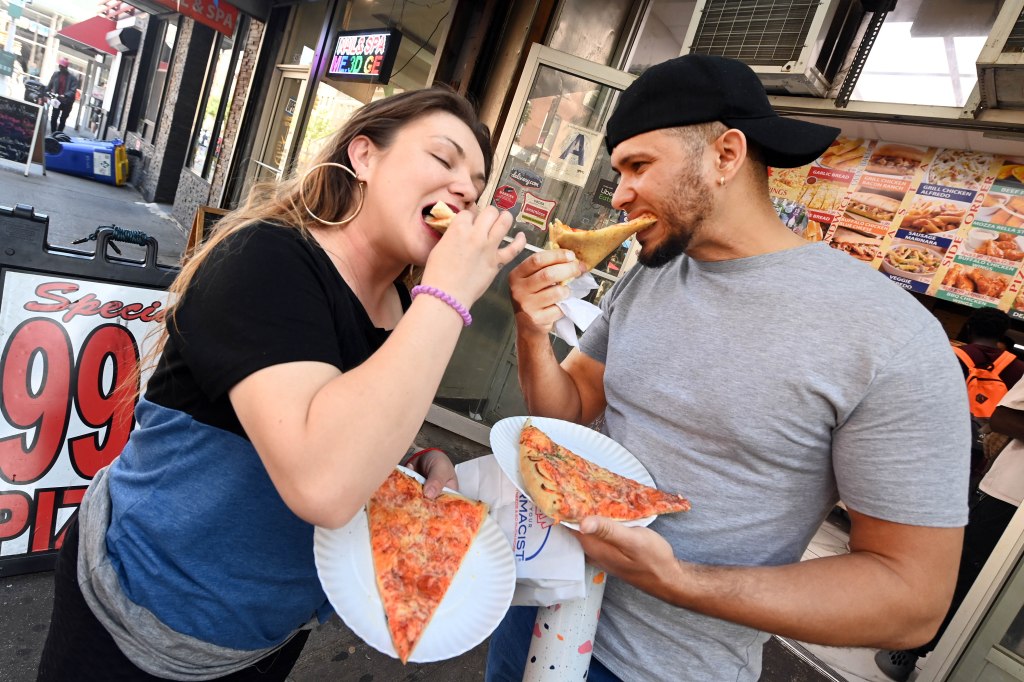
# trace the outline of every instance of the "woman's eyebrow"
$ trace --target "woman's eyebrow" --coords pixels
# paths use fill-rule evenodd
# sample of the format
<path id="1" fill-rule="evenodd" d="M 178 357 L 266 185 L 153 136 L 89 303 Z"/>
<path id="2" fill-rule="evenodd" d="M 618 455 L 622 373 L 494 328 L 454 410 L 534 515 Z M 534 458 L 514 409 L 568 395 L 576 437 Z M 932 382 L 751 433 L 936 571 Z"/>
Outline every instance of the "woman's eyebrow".
<path id="1" fill-rule="evenodd" d="M 455 141 L 451 138 L 446 135 L 434 135 L 435 139 L 438 139 L 446 142 L 454 146 L 460 156 L 464 158 L 465 156 L 465 150 Z"/>
<path id="2" fill-rule="evenodd" d="M 466 156 L 465 151 L 461 145 L 451 138 L 446 135 L 435 135 L 434 138 L 448 143 L 454 147 L 460 157 L 464 159 Z M 486 176 L 482 173 L 472 176 L 482 184 L 480 185 L 486 185 Z"/>

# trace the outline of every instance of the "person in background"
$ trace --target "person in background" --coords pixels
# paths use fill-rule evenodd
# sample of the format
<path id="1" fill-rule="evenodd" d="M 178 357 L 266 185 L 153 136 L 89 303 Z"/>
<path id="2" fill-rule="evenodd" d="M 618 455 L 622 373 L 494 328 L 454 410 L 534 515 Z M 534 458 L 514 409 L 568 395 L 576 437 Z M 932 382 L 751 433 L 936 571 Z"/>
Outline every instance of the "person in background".
<path id="1" fill-rule="evenodd" d="M 968 360 L 976 368 L 986 369 L 997 375 L 1002 385 L 993 387 L 993 381 L 979 381 L 975 387 L 968 383 L 968 389 L 974 433 L 972 444 L 970 491 L 974 489 L 991 462 L 985 455 L 982 436 L 987 430 L 987 421 L 999 399 L 1024 376 L 1024 363 L 1013 353 L 1005 348 L 1004 340 L 1011 324 L 1008 314 L 995 308 L 983 308 L 973 311 L 958 334 L 958 342 L 953 343 L 965 381 L 973 368 L 968 366 Z"/>
<path id="2" fill-rule="evenodd" d="M 978 500 L 971 506 L 953 599 L 939 630 L 929 642 L 918 648 L 906 650 L 882 650 L 875 654 L 876 665 L 891 679 L 901 682 L 908 679 L 918 660 L 933 651 L 1013 517 L 1024 498 L 1024 382 L 1017 382 L 1002 399 L 989 420 L 992 430 L 1012 438 L 1002 450 L 980 483 Z"/>
<path id="3" fill-rule="evenodd" d="M 914 298 L 873 269 L 819 242 L 809 243 L 782 224 L 770 201 L 766 166 L 797 167 L 811 162 L 827 149 L 838 130 L 777 116 L 753 70 L 737 60 L 688 54 L 648 68 L 624 91 L 607 125 L 606 145 L 620 178 L 611 203 L 634 217 L 651 211 L 659 221 L 638 233 L 640 264 L 627 272 L 601 300 L 602 313 L 562 363 L 555 358 L 549 335 L 568 289 L 560 283 L 583 270 L 567 250 L 547 250 L 529 256 L 509 274 L 516 323 L 519 376 L 530 414 L 589 424 L 603 414 L 603 431 L 637 457 L 660 488 L 689 497 L 691 512 L 661 516 L 645 529 L 595 517 L 582 520 L 579 537 L 589 561 L 611 573 L 604 597 L 588 680 L 758 680 L 767 632 L 825 645 L 914 647 L 931 637 L 949 605 L 967 512 L 969 428 L 965 385 L 941 324 Z M 520 680 L 532 636 L 535 610 L 513 606 L 489 643 L 487 680 Z M 812 537 L 840 499 L 852 519 L 848 555 L 800 561 Z"/>
<path id="4" fill-rule="evenodd" d="M 449 89 L 431 88 L 377 100 L 356 111 L 308 169 L 281 183 L 258 187 L 243 206 L 220 220 L 211 238 L 186 262 L 175 282 L 158 364 L 134 413 L 138 423 L 121 455 L 93 479 L 57 559 L 53 616 L 38 671 L 41 681 L 190 679 L 285 680 L 314 624 L 332 613 L 314 567 L 313 525 L 335 528 L 345 525 L 400 462 L 420 428 L 463 327 L 473 321 L 468 309 L 526 242 L 522 234 L 502 247 L 512 217 L 491 207 L 475 212 L 492 160 L 488 131 L 466 100 Z M 455 482 L 453 464 L 437 450 L 416 459 L 429 498 Z M 458 212 L 444 236 L 427 225 L 423 215 L 438 201 Z M 400 280 L 410 265 L 423 266 L 422 284 L 408 291 Z"/>
<path id="5" fill-rule="evenodd" d="M 991 366 L 1005 351 L 1013 354 L 1012 343 L 1007 335 L 1011 322 L 1008 314 L 995 308 L 981 308 L 974 311 L 968 318 L 957 337 L 964 342 L 957 345 L 969 355 L 976 366 Z M 1024 360 L 1016 359 L 1006 366 L 1000 373 L 1000 377 L 1008 389 L 1016 384 L 1024 374 Z M 965 378 L 968 372 L 967 366 L 961 360 L 961 368 Z"/>
<path id="6" fill-rule="evenodd" d="M 58 70 L 53 73 L 47 85 L 47 91 L 57 96 L 59 103 L 59 107 L 54 107 L 51 112 L 50 125 L 51 134 L 64 131 L 66 122 L 74 104 L 77 90 L 79 86 L 79 78 L 69 70 L 69 58 L 61 56 L 58 60 Z"/>

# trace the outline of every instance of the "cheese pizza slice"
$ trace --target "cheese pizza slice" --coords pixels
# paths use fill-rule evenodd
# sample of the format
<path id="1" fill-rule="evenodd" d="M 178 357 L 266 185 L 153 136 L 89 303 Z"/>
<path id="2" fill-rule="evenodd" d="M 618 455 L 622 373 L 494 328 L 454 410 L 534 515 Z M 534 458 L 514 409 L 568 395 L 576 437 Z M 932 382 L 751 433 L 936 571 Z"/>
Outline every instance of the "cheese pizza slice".
<path id="1" fill-rule="evenodd" d="M 580 522 L 585 516 L 595 515 L 623 521 L 643 518 L 654 515 L 690 510 L 690 503 L 682 496 L 661 491 L 617 474 L 597 465 L 554 442 L 528 419 L 523 426 L 520 437 L 519 465 L 526 493 L 543 513 L 557 521 Z"/>
<path id="2" fill-rule="evenodd" d="M 431 227 L 443 233 L 450 226 L 452 218 L 457 214 L 445 202 L 437 202 L 431 208 L 424 218 L 425 222 Z"/>
<path id="3" fill-rule="evenodd" d="M 556 219 L 552 223 L 549 229 L 549 247 L 567 249 L 573 251 L 579 260 L 585 264 L 588 270 L 594 268 L 634 233 L 655 223 L 657 219 L 653 214 L 646 214 L 630 221 L 594 230 L 583 230 L 570 227 Z"/>
<path id="4" fill-rule="evenodd" d="M 424 496 L 422 483 L 395 469 L 366 504 L 372 554 L 377 584 L 395 649 L 403 664 L 407 662 L 443 599 L 487 516 L 487 504 L 445 492 L 432 500 Z"/>

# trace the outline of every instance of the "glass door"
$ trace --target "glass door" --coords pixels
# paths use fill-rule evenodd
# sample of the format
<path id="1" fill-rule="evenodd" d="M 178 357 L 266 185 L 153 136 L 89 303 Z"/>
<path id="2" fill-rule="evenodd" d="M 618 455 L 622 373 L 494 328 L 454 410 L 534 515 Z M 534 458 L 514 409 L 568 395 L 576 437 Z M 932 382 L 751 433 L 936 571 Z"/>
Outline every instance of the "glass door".
<path id="1" fill-rule="evenodd" d="M 256 153 L 249 160 L 246 184 L 241 196 L 246 196 L 253 183 L 279 179 L 285 171 L 285 167 L 295 136 L 295 124 L 298 104 L 302 99 L 308 78 L 309 67 L 294 68 L 278 66 L 277 91 L 266 128 L 266 133 Z"/>
<path id="2" fill-rule="evenodd" d="M 526 233 L 528 246 L 519 260 L 543 248 L 548 240 L 548 227 L 555 218 L 575 228 L 592 229 L 621 221 L 622 217 L 610 204 L 617 180 L 604 145 L 604 127 L 620 93 L 635 76 L 538 45 L 533 46 L 510 109 L 507 125 L 496 146 L 495 170 L 483 196 L 485 201 L 511 212 L 516 220 L 513 230 Z M 526 408 L 518 386 L 513 317 L 508 295 L 507 273 L 518 261 L 505 269 L 473 308 L 474 324 L 464 332 L 439 389 L 429 420 L 486 444 L 488 426 L 507 416 L 525 414 Z M 600 286 L 587 297 L 596 304 L 628 264 L 631 244 L 625 243 L 593 272 Z M 556 356 L 563 358 L 570 347 L 555 339 Z"/>
<path id="3" fill-rule="evenodd" d="M 980 681 L 1024 681 L 1024 512 L 1018 509 L 934 651 L 924 661 L 918 682 L 935 682 L 947 680 Z"/>

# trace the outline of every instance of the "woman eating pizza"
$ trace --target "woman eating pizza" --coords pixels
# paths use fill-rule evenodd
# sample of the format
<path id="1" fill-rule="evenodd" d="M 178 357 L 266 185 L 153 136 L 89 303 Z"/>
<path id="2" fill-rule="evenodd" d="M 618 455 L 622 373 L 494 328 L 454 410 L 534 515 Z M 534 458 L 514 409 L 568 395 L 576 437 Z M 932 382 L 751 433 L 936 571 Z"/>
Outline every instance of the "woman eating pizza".
<path id="1" fill-rule="evenodd" d="M 285 680 L 313 625 L 331 615 L 313 560 L 313 526 L 341 527 L 353 517 L 404 456 L 422 424 L 462 328 L 472 322 L 469 307 L 483 294 L 500 268 L 523 250 L 523 235 L 499 249 L 513 220 L 495 208 L 473 210 L 491 168 L 490 136 L 467 101 L 448 89 L 432 88 L 381 99 L 358 110 L 311 166 L 287 180 L 255 189 L 244 205 L 222 219 L 211 237 L 184 266 L 175 282 L 156 368 L 134 413 L 138 424 L 120 457 L 95 477 L 64 542 L 56 567 L 54 612 L 40 665 L 39 680 L 87 679 Z M 416 460 L 429 498 L 454 481 L 454 467 L 441 452 L 431 452 Z M 457 212 L 443 235 L 423 218 L 438 201 Z M 408 291 L 400 280 L 410 265 L 424 267 L 421 284 Z"/>

